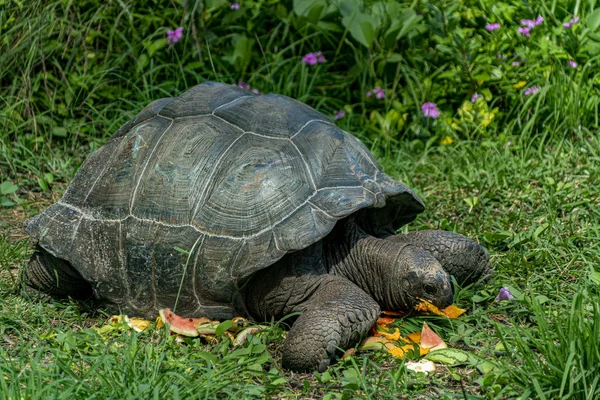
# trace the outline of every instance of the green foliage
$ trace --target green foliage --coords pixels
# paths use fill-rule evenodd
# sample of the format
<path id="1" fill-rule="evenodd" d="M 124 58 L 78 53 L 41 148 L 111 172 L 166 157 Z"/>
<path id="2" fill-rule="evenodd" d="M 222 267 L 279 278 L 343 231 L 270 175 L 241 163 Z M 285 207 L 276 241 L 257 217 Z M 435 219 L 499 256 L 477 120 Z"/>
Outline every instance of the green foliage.
<path id="1" fill-rule="evenodd" d="M 48 188 L 47 173 L 60 180 L 71 177 L 82 157 L 62 158 L 64 164 L 58 166 L 52 154 L 63 154 L 74 148 L 88 155 L 144 105 L 157 98 L 175 95 L 208 78 L 236 84 L 240 80 L 263 92 L 276 92 L 294 97 L 332 115 L 344 107 L 355 133 L 374 145 L 393 151 L 400 140 L 413 139 L 442 141 L 489 138 L 501 132 L 547 140 L 550 130 L 572 137 L 599 126 L 599 80 L 595 73 L 600 55 L 599 9 L 592 10 L 593 3 L 554 2 L 552 7 L 508 1 L 497 2 L 457 1 L 399 3 L 394 0 L 371 1 L 341 0 L 245 1 L 234 11 L 225 0 L 165 2 L 87 0 L 82 2 L 32 0 L 26 8 L 21 2 L 7 0 L 0 16 L 1 43 L 0 68 L 0 167 L 27 187 Z M 519 20 L 543 15 L 546 21 L 532 29 L 530 39 L 516 32 Z M 419 107 L 426 102 L 435 102 L 443 113 L 437 120 L 425 118 Z M 301 60 L 306 53 L 321 51 L 327 61 L 314 65 L 304 65 Z M 172 45 L 167 41 L 166 31 L 182 25 L 184 38 Z M 366 96 L 375 86 L 385 89 L 385 99 Z M 537 95 L 524 96 L 524 91 L 533 85 L 543 88 Z M 569 29 L 561 25 L 576 14 L 582 18 Z M 502 24 L 500 29 L 489 33 L 484 26 L 492 21 Z M 484 96 L 472 105 L 471 96 L 477 93 Z M 567 65 L 573 59 L 579 66 L 574 69 Z"/>
<path id="2" fill-rule="evenodd" d="M 566 0 L 533 2 L 456 0 L 403 2 L 388 0 L 245 0 L 233 11 L 228 0 L 0 1 L 0 384 L 0 395 L 9 398 L 121 398 L 323 397 L 328 399 L 479 396 L 491 399 L 521 396 L 591 398 L 598 396 L 598 303 L 600 252 L 598 188 L 600 176 L 600 79 L 597 74 L 600 57 L 600 10 L 597 3 Z M 185 338 L 181 343 L 159 330 L 141 333 L 101 328 L 107 319 L 94 305 L 16 294 L 15 267 L 25 265 L 29 250 L 20 230 L 24 219 L 58 195 L 86 157 L 153 99 L 177 94 L 207 79 L 237 84 L 240 80 L 263 93 L 279 93 L 294 97 L 332 116 L 342 108 L 346 115 L 335 123 L 366 141 L 386 171 L 411 187 L 425 200 L 429 208 L 409 229 L 439 228 L 457 231 L 477 239 L 491 250 L 497 273 L 494 282 L 484 287 L 466 287 L 455 291 L 455 302 L 470 310 L 467 316 L 451 321 L 433 317 L 408 317 L 397 322 L 403 332 L 418 331 L 425 319 L 451 346 L 477 356 L 465 366 L 451 366 L 429 377 L 406 370 L 405 363 L 382 354 L 347 358 L 322 374 L 290 375 L 278 367 L 283 332 L 276 324 L 267 336 L 253 337 L 240 348 L 232 348 L 224 334 L 215 345 Z M 540 14 L 546 19 L 526 36 L 516 33 L 522 19 L 534 19 Z M 420 107 L 425 102 L 436 102 L 442 114 L 438 119 L 425 118 Z M 508 286 L 516 300 L 497 303 L 493 300 L 501 286 Z M 310 66 L 301 61 L 306 54 L 321 51 L 326 61 Z M 182 40 L 172 45 L 167 41 L 167 30 L 184 27 Z M 376 86 L 385 90 L 385 97 L 367 96 Z M 502 27 L 490 32 L 484 27 L 493 21 Z M 537 94 L 523 95 L 530 87 L 541 87 Z M 576 15 L 581 21 L 563 28 Z"/>
<path id="3" fill-rule="evenodd" d="M 583 287 L 573 298 L 569 312 L 562 312 L 553 307 L 546 309 L 537 298 L 532 298 L 532 309 L 537 330 L 516 325 L 514 330 L 499 326 L 498 331 L 505 349 L 509 349 L 513 362 L 510 367 L 506 366 L 512 384 L 524 391 L 523 398 L 534 397 L 542 399 L 592 399 L 600 396 L 600 315 L 600 305 L 597 294 L 590 294 Z"/>

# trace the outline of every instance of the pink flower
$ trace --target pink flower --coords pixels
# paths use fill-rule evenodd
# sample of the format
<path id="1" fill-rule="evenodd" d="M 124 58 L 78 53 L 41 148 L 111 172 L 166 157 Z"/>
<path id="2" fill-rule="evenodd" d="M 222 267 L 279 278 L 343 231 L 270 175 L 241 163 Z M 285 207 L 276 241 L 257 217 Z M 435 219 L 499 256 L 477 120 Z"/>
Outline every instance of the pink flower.
<path id="1" fill-rule="evenodd" d="M 259 94 L 260 92 L 256 89 L 252 89 L 250 85 L 240 80 L 239 79 L 237 86 L 237 87 L 253 92 L 251 93 Z"/>
<path id="2" fill-rule="evenodd" d="M 240 8 L 240 4 L 236 2 L 235 2 L 231 4 L 230 7 L 231 10 L 238 10 Z"/>
<path id="3" fill-rule="evenodd" d="M 423 104 L 422 103 L 421 109 L 425 117 L 430 118 L 436 119 L 440 116 L 440 112 L 435 103 L 431 102 L 427 102 Z"/>
<path id="4" fill-rule="evenodd" d="M 370 97 L 374 94 L 377 99 L 381 99 L 385 98 L 385 89 L 383 89 L 378 86 L 366 93 L 366 97 Z"/>
<path id="5" fill-rule="evenodd" d="M 326 60 L 322 54 L 322 51 L 312 53 L 308 53 L 302 58 L 302 62 L 307 65 L 314 65 L 318 63 L 325 63 Z"/>
<path id="6" fill-rule="evenodd" d="M 471 102 L 474 103 L 475 103 L 478 98 L 482 98 L 484 96 L 480 95 L 482 94 L 474 93 L 471 98 Z"/>
<path id="7" fill-rule="evenodd" d="M 510 64 L 513 66 L 519 66 L 520 65 L 518 61 L 515 61 Z"/>
<path id="8" fill-rule="evenodd" d="M 496 302 L 503 301 L 505 301 L 513 299 L 514 297 L 511 293 L 508 287 L 502 287 L 499 292 L 495 299 Z"/>
<path id="9" fill-rule="evenodd" d="M 577 68 L 578 66 L 578 64 L 573 60 L 569 60 L 569 66 L 572 68 Z"/>
<path id="10" fill-rule="evenodd" d="M 345 111 L 341 109 L 334 115 L 334 120 L 337 120 L 343 118 L 345 115 Z"/>
<path id="11" fill-rule="evenodd" d="M 575 24 L 579 22 L 579 17 L 575 17 L 571 19 L 570 22 L 566 22 L 562 24 L 563 26 L 564 27 L 568 29 L 572 27 Z"/>
<path id="12" fill-rule="evenodd" d="M 524 95 L 527 96 L 534 94 L 535 94 L 540 91 L 540 87 L 534 86 L 525 90 Z"/>
<path id="13" fill-rule="evenodd" d="M 182 37 L 183 31 L 183 27 L 179 27 L 174 30 L 167 30 L 167 39 L 169 44 L 172 45 L 178 42 Z"/>
<path id="14" fill-rule="evenodd" d="M 536 19 L 535 21 L 535 25 L 539 25 L 539 24 L 543 23 L 544 19 L 540 14 Z"/>
<path id="15" fill-rule="evenodd" d="M 526 27 L 531 28 L 535 26 L 536 25 L 536 21 L 532 20 L 528 20 L 524 19 L 525 20 L 520 20 L 521 25 L 525 26 Z"/>
<path id="16" fill-rule="evenodd" d="M 517 32 L 524 35 L 525 36 L 530 37 L 530 29 L 532 28 L 526 27 L 519 27 L 517 30 Z"/>
<path id="17" fill-rule="evenodd" d="M 493 31 L 501 28 L 499 23 L 490 23 L 485 26 L 485 29 L 489 31 Z"/>
<path id="18" fill-rule="evenodd" d="M 250 90 L 251 88 L 252 87 L 248 84 L 240 80 L 239 80 L 237 85 L 238 87 L 246 90 Z"/>

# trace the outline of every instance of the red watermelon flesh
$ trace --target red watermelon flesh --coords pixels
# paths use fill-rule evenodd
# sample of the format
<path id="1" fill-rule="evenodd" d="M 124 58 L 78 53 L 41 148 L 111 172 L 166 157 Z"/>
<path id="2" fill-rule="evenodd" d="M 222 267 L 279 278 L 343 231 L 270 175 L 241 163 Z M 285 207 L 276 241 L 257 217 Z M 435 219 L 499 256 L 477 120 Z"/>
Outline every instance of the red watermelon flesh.
<path id="1" fill-rule="evenodd" d="M 172 312 L 169 308 L 159 309 L 159 314 L 164 323 L 169 325 L 170 332 L 171 331 L 181 335 L 191 337 L 196 337 L 200 335 L 196 327 L 211 321 L 209 318 L 186 318 L 179 316 Z"/>

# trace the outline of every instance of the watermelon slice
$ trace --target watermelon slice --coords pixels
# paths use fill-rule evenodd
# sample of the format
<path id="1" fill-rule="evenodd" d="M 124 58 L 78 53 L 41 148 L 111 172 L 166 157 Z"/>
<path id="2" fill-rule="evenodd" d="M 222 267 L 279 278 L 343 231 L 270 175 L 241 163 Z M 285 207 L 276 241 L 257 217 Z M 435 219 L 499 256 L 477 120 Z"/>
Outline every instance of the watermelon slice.
<path id="1" fill-rule="evenodd" d="M 421 334 L 421 341 L 420 346 L 431 351 L 447 348 L 447 344 L 430 328 L 426 322 L 424 322 L 423 327 Z"/>
<path id="2" fill-rule="evenodd" d="M 159 309 L 159 314 L 164 323 L 169 325 L 170 331 L 188 337 L 197 337 L 199 334 L 197 327 L 208 322 L 212 321 L 207 318 L 184 318 L 173 313 L 170 308 Z"/>

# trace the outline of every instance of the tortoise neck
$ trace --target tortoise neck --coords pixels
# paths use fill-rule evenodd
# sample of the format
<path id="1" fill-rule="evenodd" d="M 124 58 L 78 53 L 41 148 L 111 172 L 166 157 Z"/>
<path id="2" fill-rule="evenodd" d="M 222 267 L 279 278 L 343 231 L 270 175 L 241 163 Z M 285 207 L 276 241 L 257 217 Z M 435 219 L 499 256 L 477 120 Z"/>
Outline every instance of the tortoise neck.
<path id="1" fill-rule="evenodd" d="M 401 253 L 405 248 L 405 244 L 386 240 L 370 235 L 360 228 L 354 219 L 348 218 L 337 228 L 333 234 L 328 236 L 324 242 L 325 246 L 325 258 L 328 270 L 332 274 L 344 276 L 366 292 L 385 309 L 396 309 L 404 307 L 404 299 L 399 295 L 402 291 L 395 287 L 400 284 L 400 276 L 402 272 L 398 269 L 396 265 Z"/>

